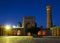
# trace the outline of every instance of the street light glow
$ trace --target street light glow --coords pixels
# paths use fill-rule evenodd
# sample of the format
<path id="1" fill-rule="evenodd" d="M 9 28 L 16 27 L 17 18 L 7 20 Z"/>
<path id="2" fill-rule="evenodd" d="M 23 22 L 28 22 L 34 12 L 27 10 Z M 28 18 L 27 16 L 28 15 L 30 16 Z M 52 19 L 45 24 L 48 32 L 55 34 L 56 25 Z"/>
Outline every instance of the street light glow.
<path id="1" fill-rule="evenodd" d="M 10 25 L 6 25 L 5 27 L 6 29 L 10 29 L 12 27 Z"/>
<path id="2" fill-rule="evenodd" d="M 14 26 L 13 24 L 13 28 L 16 28 L 15 24 Z"/>

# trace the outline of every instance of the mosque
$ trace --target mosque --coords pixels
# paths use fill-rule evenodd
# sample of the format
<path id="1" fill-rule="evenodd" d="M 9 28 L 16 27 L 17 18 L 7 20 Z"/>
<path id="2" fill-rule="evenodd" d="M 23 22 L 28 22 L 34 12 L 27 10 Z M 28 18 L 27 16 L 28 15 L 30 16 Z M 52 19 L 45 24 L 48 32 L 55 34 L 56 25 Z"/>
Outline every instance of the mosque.
<path id="1" fill-rule="evenodd" d="M 33 16 L 24 16 L 23 19 L 22 23 L 18 22 L 17 27 L 13 27 L 9 30 L 5 30 L 4 27 L 5 26 L 0 26 L 0 36 L 3 35 L 8 35 L 12 36 L 10 35 L 15 36 L 37 36 L 35 37 L 40 36 L 60 36 L 60 26 L 53 26 L 52 19 L 52 13 L 51 15 L 52 11 L 52 8 L 49 4 L 47 7 L 46 5 L 47 17 L 46 28 L 41 27 L 37 27 L 37 25 L 35 21 L 35 17 Z"/>

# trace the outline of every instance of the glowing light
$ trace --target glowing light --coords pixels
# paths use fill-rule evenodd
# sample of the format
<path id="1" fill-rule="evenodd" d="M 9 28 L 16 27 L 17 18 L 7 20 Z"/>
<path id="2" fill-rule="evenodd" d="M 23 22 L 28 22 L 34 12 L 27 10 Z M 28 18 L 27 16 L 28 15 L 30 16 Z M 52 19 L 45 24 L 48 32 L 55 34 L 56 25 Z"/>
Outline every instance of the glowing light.
<path id="1" fill-rule="evenodd" d="M 16 28 L 15 24 L 14 26 L 13 24 L 13 28 Z"/>
<path id="2" fill-rule="evenodd" d="M 18 36 L 21 35 L 21 30 L 18 30 L 17 33 Z"/>
<path id="3" fill-rule="evenodd" d="M 42 35 L 45 35 L 47 33 L 44 31 L 42 31 Z"/>
<path id="4" fill-rule="evenodd" d="M 5 27 L 6 29 L 10 29 L 12 27 L 10 25 L 6 25 Z"/>
<path id="5" fill-rule="evenodd" d="M 31 32 L 29 32 L 28 31 L 27 36 L 31 36 Z"/>
<path id="6" fill-rule="evenodd" d="M 39 37 L 41 35 L 41 31 L 38 31 L 37 35 L 38 34 Z"/>

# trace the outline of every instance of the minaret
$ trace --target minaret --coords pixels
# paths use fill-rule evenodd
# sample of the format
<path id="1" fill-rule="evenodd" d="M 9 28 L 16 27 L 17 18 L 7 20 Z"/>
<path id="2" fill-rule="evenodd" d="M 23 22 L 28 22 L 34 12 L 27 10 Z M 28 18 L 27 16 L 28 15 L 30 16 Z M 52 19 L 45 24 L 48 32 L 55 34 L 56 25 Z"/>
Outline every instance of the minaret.
<path id="1" fill-rule="evenodd" d="M 47 7 L 46 5 L 47 15 L 47 28 L 53 27 L 52 26 L 52 16 L 51 12 L 52 14 L 51 10 L 51 6 L 49 4 Z"/>

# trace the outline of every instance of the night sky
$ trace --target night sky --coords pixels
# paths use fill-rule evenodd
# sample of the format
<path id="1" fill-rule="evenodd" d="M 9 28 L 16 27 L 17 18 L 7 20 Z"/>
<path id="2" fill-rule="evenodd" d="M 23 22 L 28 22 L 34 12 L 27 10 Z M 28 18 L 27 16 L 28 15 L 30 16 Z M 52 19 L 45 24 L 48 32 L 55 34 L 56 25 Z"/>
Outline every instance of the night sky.
<path id="1" fill-rule="evenodd" d="M 47 17 L 46 12 L 46 7 L 47 5 L 51 5 L 52 7 L 52 15 L 53 25 L 55 25 L 59 26 L 60 24 L 60 0 L 0 0 L 0 24 L 8 24 L 9 23 L 13 25 L 17 25 L 18 20 L 19 21 L 22 22 L 23 15 L 24 16 L 35 16 L 36 22 L 38 26 L 42 26 L 41 25 L 45 27 L 46 27 L 46 15 Z"/>

